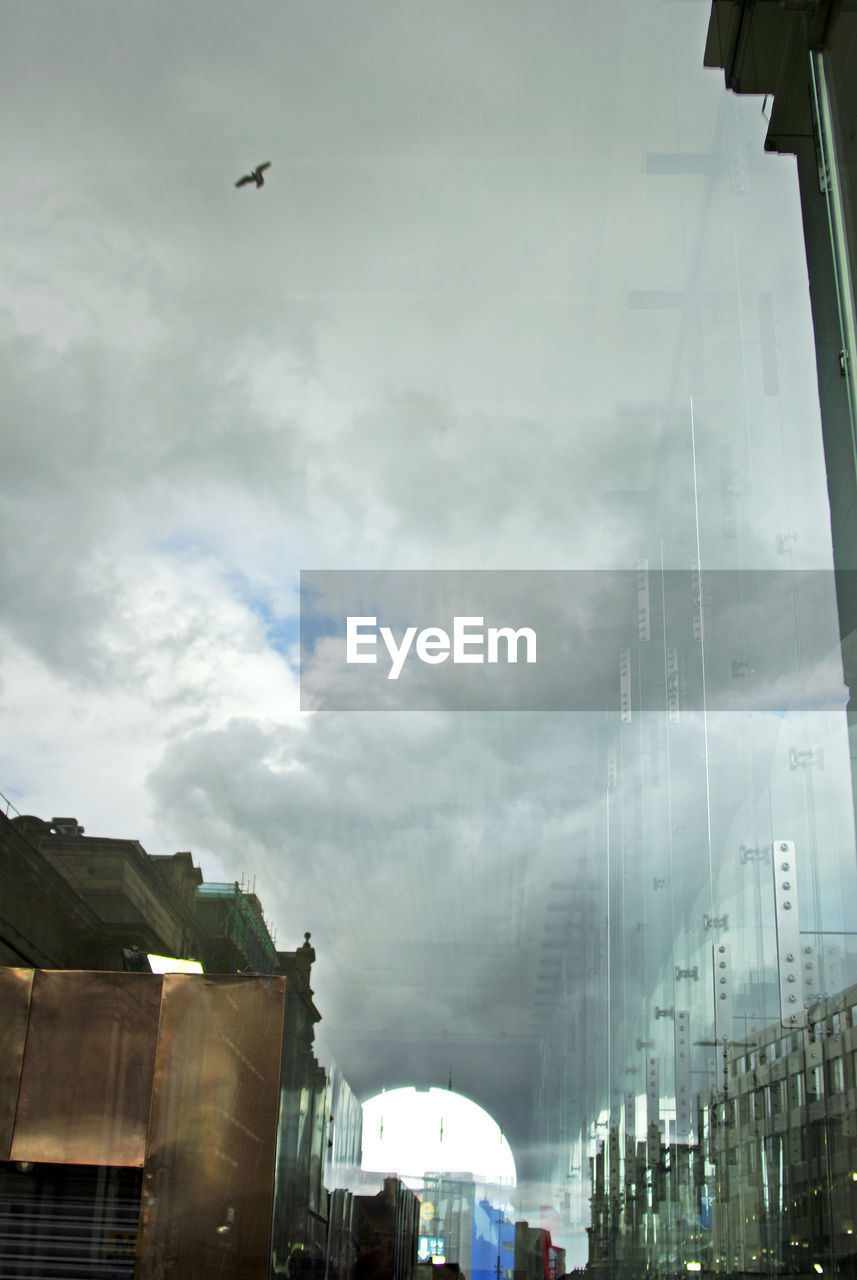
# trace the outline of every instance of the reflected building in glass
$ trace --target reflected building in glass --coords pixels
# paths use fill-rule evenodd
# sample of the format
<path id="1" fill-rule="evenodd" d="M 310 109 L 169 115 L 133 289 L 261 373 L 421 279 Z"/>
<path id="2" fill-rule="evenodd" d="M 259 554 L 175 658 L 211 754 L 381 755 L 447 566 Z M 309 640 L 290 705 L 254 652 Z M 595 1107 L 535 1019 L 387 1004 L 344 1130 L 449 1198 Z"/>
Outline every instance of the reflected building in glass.
<path id="1" fill-rule="evenodd" d="M 662 402 L 621 406 L 630 426 L 657 417 L 668 466 L 655 466 L 646 490 L 612 495 L 617 506 L 648 502 L 655 516 L 639 559 L 639 628 L 616 655 L 618 707 L 598 740 L 602 785 L 578 840 L 575 875 L 555 887 L 549 910 L 567 926 L 560 946 L 545 934 L 541 1116 L 543 1153 L 555 1135 L 562 1160 L 544 1166 L 571 1217 L 589 1226 L 588 1265 L 603 1273 L 853 1274 L 857 1176 L 854 1115 L 855 887 L 852 714 L 857 480 L 853 264 L 857 245 L 854 130 L 857 12 L 845 4 L 716 3 L 712 7 L 705 62 L 725 68 L 727 90 L 758 95 L 753 113 L 730 91 L 722 97 L 711 149 L 649 153 L 644 164 L 652 209 L 668 198 L 681 207 L 687 243 L 683 277 L 662 288 L 630 292 L 629 325 L 656 326 L 672 344 L 673 360 Z M 829 574 L 826 631 L 838 676 L 819 699 L 819 663 L 801 643 L 802 618 L 821 615 L 807 594 L 802 567 Z M 800 241 L 785 262 L 778 240 L 797 229 L 799 189 L 809 268 L 821 411 L 808 389 Z M 690 627 L 670 618 L 662 571 L 683 561 L 699 574 Z M 790 600 L 767 615 L 768 636 L 751 632 L 753 568 L 779 574 Z M 771 651 L 785 636 L 793 655 L 788 706 L 774 709 L 764 696 Z M 724 677 L 760 695 L 753 711 L 715 710 L 708 691 Z M 663 665 L 663 711 L 641 711 L 641 683 L 655 645 Z M 747 619 L 747 644 L 727 656 L 717 647 L 725 613 L 736 603 Z M 800 481 L 801 460 L 823 449 L 830 509 Z M 705 569 L 734 570 L 734 594 Z"/>

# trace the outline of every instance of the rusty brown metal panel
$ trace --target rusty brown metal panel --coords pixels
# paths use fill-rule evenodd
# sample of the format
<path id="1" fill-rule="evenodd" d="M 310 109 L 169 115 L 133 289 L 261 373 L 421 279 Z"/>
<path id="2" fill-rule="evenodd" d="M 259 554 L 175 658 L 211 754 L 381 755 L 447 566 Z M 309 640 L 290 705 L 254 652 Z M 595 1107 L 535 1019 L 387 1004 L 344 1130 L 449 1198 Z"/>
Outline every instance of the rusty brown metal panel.
<path id="1" fill-rule="evenodd" d="M 0 1161 L 9 1160 L 16 1112 L 34 973 L 32 969 L 0 968 Z"/>
<path id="2" fill-rule="evenodd" d="M 285 992 L 284 978 L 222 976 L 166 975 L 164 985 L 145 1170 L 136 1280 L 268 1280 Z"/>
<path id="3" fill-rule="evenodd" d="M 143 1165 L 160 1002 L 161 978 L 153 975 L 111 972 L 37 971 L 34 981 L 10 1159 L 18 1161 L 139 1167 Z"/>

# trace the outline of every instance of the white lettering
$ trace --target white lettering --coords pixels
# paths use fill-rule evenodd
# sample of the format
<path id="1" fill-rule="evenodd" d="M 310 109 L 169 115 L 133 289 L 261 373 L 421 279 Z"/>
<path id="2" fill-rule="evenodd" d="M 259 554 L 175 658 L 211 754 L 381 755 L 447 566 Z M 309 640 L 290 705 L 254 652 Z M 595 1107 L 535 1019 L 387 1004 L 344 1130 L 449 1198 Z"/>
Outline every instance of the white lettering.
<path id="1" fill-rule="evenodd" d="M 450 640 L 447 632 L 439 628 L 427 628 L 420 632 L 416 642 L 416 648 L 417 656 L 424 662 L 430 664 L 437 664 L 446 660 L 449 655 L 450 647 Z"/>
<path id="2" fill-rule="evenodd" d="M 380 633 L 390 654 L 392 661 L 392 666 L 387 678 L 394 680 L 398 678 L 414 637 L 417 632 L 417 628 L 412 626 L 407 628 L 401 644 L 397 647 L 395 639 L 389 627 L 380 627 Z"/>
<path id="3" fill-rule="evenodd" d="M 368 636 L 359 634 L 361 627 L 374 627 L 377 621 L 376 617 L 348 616 L 346 620 L 346 663 L 374 663 L 378 660 L 376 654 L 364 654 L 358 652 L 358 646 L 376 645 L 377 639 L 375 635 Z"/>
<path id="4" fill-rule="evenodd" d="M 486 638 L 482 630 L 483 618 L 474 616 L 454 616 L 452 642 L 448 630 L 431 626 L 418 631 L 415 626 L 407 627 L 401 640 L 397 640 L 390 628 L 382 625 L 376 632 L 377 617 L 361 616 L 348 616 L 346 620 L 346 663 L 377 663 L 377 653 L 362 651 L 376 646 L 379 632 L 391 660 L 391 667 L 386 678 L 397 681 L 413 645 L 420 661 L 432 665 L 443 663 L 452 654 L 454 663 L 480 664 L 486 661 L 484 653 L 471 651 L 484 646 Z M 500 661 L 500 640 L 504 642 L 506 663 L 518 663 L 520 640 L 524 641 L 526 663 L 536 663 L 537 637 L 533 628 L 489 627 L 487 633 L 487 663 L 495 664 Z"/>
<path id="5" fill-rule="evenodd" d="M 494 628 L 488 627 L 488 663 L 495 663 L 499 662 L 498 653 L 498 639 L 503 638 L 506 642 L 506 662 L 511 663 L 518 663 L 518 641 L 520 637 L 524 637 L 526 645 L 526 663 L 536 663 L 537 636 L 533 629 L 526 627 L 515 630 L 509 627 Z"/>
<path id="6" fill-rule="evenodd" d="M 481 633 L 477 635 L 467 632 L 467 626 L 481 626 L 483 622 L 483 617 L 461 617 L 455 616 L 453 627 L 453 663 L 481 663 L 485 660 L 482 654 L 471 654 L 466 651 L 467 646 L 484 645 L 484 638 Z"/>

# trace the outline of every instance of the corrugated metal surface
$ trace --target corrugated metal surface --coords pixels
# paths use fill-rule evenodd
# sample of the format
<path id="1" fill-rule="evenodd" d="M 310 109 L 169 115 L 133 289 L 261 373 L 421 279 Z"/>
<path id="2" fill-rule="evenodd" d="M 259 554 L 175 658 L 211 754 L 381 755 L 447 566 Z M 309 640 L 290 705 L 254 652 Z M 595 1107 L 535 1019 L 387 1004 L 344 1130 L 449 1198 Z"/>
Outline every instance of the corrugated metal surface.
<path id="1" fill-rule="evenodd" d="M 33 1165 L 28 1172 L 21 1172 L 12 1164 L 0 1164 L 0 1277 L 4 1280 L 132 1280 L 134 1272 L 142 1174 L 140 1170 L 44 1165 Z"/>

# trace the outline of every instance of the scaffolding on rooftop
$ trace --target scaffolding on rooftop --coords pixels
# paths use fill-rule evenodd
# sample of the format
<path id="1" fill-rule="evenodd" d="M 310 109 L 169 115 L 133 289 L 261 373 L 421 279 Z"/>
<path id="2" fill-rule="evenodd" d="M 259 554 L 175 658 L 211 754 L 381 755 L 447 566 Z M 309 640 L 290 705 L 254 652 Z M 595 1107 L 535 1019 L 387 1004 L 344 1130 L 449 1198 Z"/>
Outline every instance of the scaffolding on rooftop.
<path id="1" fill-rule="evenodd" d="M 253 963 L 253 967 L 261 971 L 275 967 L 277 960 L 276 949 L 263 917 L 255 911 L 248 898 L 248 894 L 236 883 L 204 882 L 196 887 L 197 900 L 223 904 L 224 910 L 219 913 L 217 926 L 209 931 L 217 936 L 231 939 Z"/>

